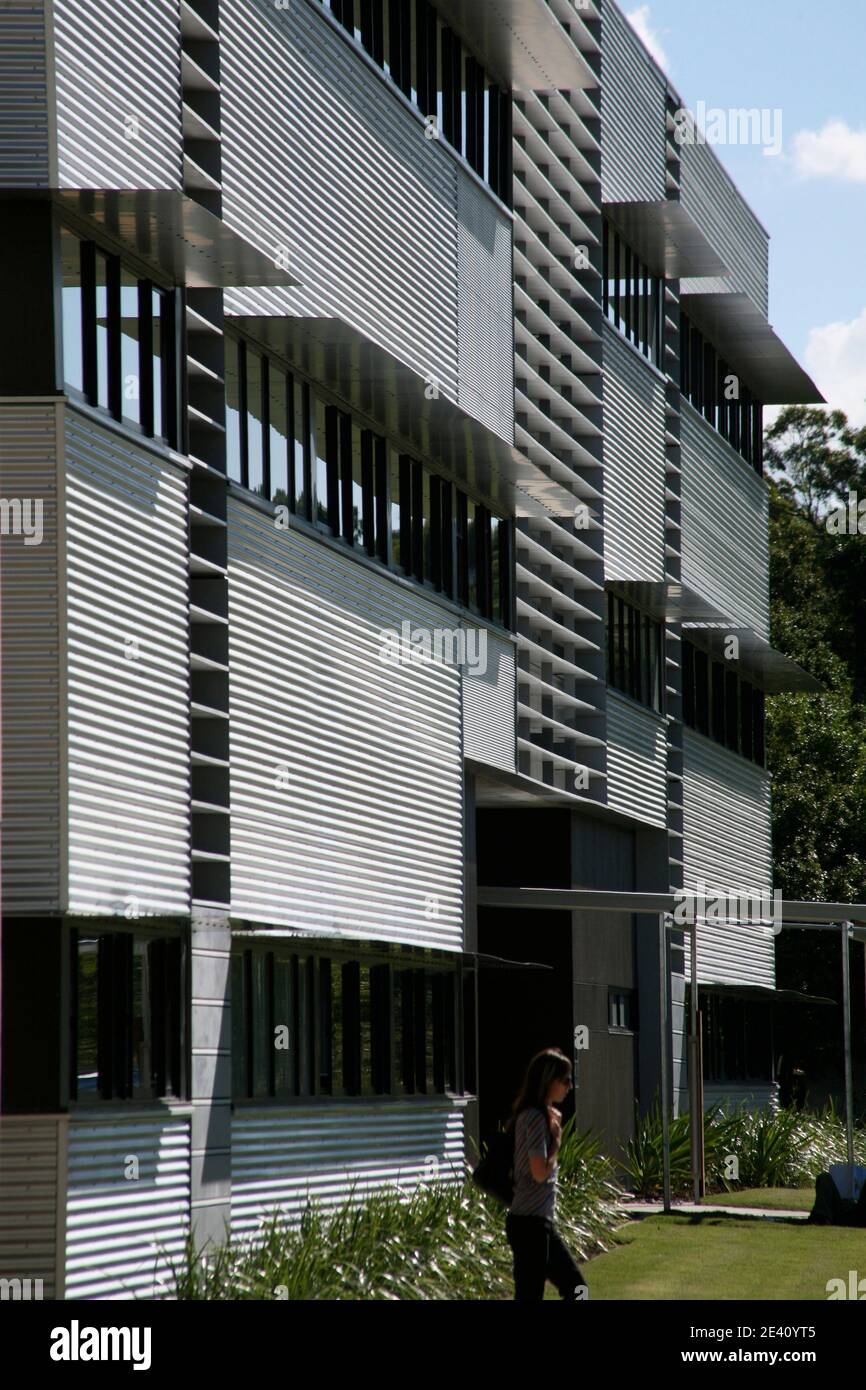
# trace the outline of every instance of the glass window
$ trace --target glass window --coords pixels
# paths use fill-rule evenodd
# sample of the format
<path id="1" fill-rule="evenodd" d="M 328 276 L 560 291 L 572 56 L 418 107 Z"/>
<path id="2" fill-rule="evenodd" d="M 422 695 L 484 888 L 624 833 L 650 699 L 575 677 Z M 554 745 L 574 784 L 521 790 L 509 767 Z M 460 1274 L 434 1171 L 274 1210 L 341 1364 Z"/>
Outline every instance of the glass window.
<path id="1" fill-rule="evenodd" d="M 141 369 L 139 345 L 139 290 L 137 277 L 122 266 L 120 283 L 122 411 L 124 418 L 137 424 L 141 423 L 140 399 L 141 395 Z"/>
<path id="2" fill-rule="evenodd" d="M 98 250 L 95 257 L 96 305 L 96 405 L 109 409 L 109 318 L 108 267 L 107 256 Z"/>
<path id="3" fill-rule="evenodd" d="M 241 483 L 242 477 L 241 424 L 241 395 L 240 372 L 241 347 L 237 340 L 227 336 L 225 340 L 225 379 L 227 471 L 229 478 Z"/>
<path id="4" fill-rule="evenodd" d="M 268 368 L 268 436 L 270 491 L 271 500 L 280 505 L 289 504 L 289 440 L 287 380 L 286 373 L 270 361 Z"/>
<path id="5" fill-rule="evenodd" d="M 310 394 L 308 385 L 294 378 L 291 391 L 292 409 L 292 455 L 293 485 L 292 492 L 294 509 L 298 515 L 311 519 L 311 435 Z"/>
<path id="6" fill-rule="evenodd" d="M 388 468 L 389 480 L 391 551 L 391 562 L 396 568 L 405 569 L 406 565 L 402 548 L 401 495 L 401 463 L 399 455 L 394 448 L 389 448 Z"/>
<path id="7" fill-rule="evenodd" d="M 94 938 L 79 938 L 77 956 L 77 1064 L 77 1091 L 79 1100 L 94 1100 L 98 1098 L 99 1079 L 98 1058 L 98 941 Z"/>
<path id="8" fill-rule="evenodd" d="M 81 243 L 78 237 L 63 226 L 61 232 L 62 288 L 62 315 L 64 380 L 67 385 L 83 393 L 84 387 L 81 252 Z"/>
<path id="9" fill-rule="evenodd" d="M 152 357 L 153 397 L 153 433 L 156 438 L 167 438 L 166 415 L 166 393 L 167 359 L 166 345 L 163 340 L 164 336 L 164 327 L 168 318 L 168 295 L 154 288 L 151 292 L 152 300 Z"/>
<path id="10" fill-rule="evenodd" d="M 246 384 L 247 470 L 246 487 L 260 495 L 265 495 L 264 420 L 264 368 L 261 354 L 248 346 L 246 350 Z"/>
<path id="11" fill-rule="evenodd" d="M 467 554 L 467 606 L 474 611 L 478 611 L 479 605 L 479 595 L 477 557 L 478 547 L 477 516 L 478 508 L 474 500 L 468 498 L 467 513 L 466 544 Z"/>

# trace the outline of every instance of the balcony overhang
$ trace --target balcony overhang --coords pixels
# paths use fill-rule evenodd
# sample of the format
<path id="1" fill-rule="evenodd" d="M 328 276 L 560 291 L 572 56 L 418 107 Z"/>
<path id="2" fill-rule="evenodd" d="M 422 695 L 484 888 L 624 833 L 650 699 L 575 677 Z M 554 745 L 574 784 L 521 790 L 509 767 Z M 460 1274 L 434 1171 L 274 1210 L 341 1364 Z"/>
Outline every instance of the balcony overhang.
<path id="1" fill-rule="evenodd" d="M 786 692 L 821 693 L 825 687 L 797 663 L 774 648 L 752 629 L 729 617 L 697 591 L 682 583 L 670 583 L 614 580 L 607 583 L 606 587 L 647 612 L 657 620 L 681 624 L 685 635 L 699 635 L 701 642 L 714 656 L 724 660 L 764 692 L 771 694 Z M 732 658 L 729 654 L 731 637 L 737 637 L 738 657 Z"/>
<path id="2" fill-rule="evenodd" d="M 710 339 L 721 354 L 742 377 L 760 401 L 767 405 L 800 404 L 826 404 L 825 398 L 769 324 L 748 295 L 744 293 L 714 293 L 685 291 L 681 298 L 682 308 L 705 336 Z"/>
<path id="3" fill-rule="evenodd" d="M 713 277 L 726 275 L 728 268 L 697 223 L 679 201 L 663 199 L 646 202 L 611 202 L 603 204 L 603 210 L 625 239 L 653 273 L 672 279 Z"/>
<path id="4" fill-rule="evenodd" d="M 797 663 L 774 648 L 752 630 L 733 623 L 715 623 L 686 621 L 682 624 L 684 634 L 699 632 L 703 645 L 709 649 L 712 655 L 729 663 L 767 694 L 776 694 L 785 692 L 806 693 L 822 693 L 826 687 Z M 738 657 L 734 661 L 728 655 L 730 637 L 736 637 L 738 644 Z"/>
<path id="5" fill-rule="evenodd" d="M 491 74 L 505 87 L 512 90 L 545 91 L 588 89 L 598 86 L 598 80 L 588 63 L 545 0 L 437 0 L 436 9 L 446 23 L 460 35 Z M 575 10 L 575 22 L 582 16 Z"/>
<path id="6" fill-rule="evenodd" d="M 50 191 L 52 199 L 82 224 L 108 236 L 159 269 L 177 283 L 192 289 L 208 288 L 297 286 L 298 280 L 202 206 L 176 189 L 66 189 Z"/>
<path id="7" fill-rule="evenodd" d="M 520 516 L 574 516 L 576 498 L 548 476 L 515 447 L 444 396 L 431 400 L 425 378 L 345 321 L 335 318 L 243 315 L 229 318 L 237 327 L 292 362 L 300 370 L 343 399 L 351 407 L 374 418 L 383 430 L 405 442 L 407 449 L 433 459 L 459 483 L 464 484 L 500 510 Z"/>

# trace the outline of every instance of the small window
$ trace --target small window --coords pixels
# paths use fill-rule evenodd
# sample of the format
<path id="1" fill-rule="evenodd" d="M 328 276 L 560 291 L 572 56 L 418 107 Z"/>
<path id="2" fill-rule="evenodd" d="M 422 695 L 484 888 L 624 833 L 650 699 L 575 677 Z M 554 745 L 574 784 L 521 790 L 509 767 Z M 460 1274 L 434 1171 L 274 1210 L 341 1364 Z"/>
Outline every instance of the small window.
<path id="1" fill-rule="evenodd" d="M 289 505 L 289 427 L 288 382 L 286 373 L 271 361 L 268 365 L 268 409 L 267 413 L 268 429 L 269 490 L 271 500 L 278 505 Z"/>
<path id="2" fill-rule="evenodd" d="M 242 417 L 241 378 L 241 345 L 233 338 L 225 337 L 225 369 L 226 429 L 227 469 L 228 477 L 238 482 L 242 482 L 242 457 L 241 434 Z"/>
<path id="3" fill-rule="evenodd" d="M 141 372 L 139 318 L 139 286 L 137 277 L 125 268 L 121 268 L 120 286 L 122 412 L 124 418 L 136 424 L 141 424 Z"/>
<path id="4" fill-rule="evenodd" d="M 252 491 L 265 496 L 265 365 L 260 353 L 248 347 L 245 354 L 246 364 L 246 474 L 245 485 Z"/>
<path id="5" fill-rule="evenodd" d="M 628 990 L 618 990 L 610 989 L 609 994 L 609 1027 L 614 1030 L 623 1031 L 635 1031 L 633 1013 L 633 992 Z"/>
<path id="6" fill-rule="evenodd" d="M 84 390 L 82 294 L 81 259 L 81 240 L 66 228 L 61 227 L 62 292 L 62 317 L 64 372 L 65 384 L 80 392 Z"/>

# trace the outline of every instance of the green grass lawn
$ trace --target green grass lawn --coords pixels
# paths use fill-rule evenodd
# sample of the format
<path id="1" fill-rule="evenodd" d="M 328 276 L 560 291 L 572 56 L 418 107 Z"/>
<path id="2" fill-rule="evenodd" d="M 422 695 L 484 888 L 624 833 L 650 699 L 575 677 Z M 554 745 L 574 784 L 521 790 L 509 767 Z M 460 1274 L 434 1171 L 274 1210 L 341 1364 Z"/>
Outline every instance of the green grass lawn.
<path id="1" fill-rule="evenodd" d="M 827 1300 L 826 1282 L 833 1277 L 847 1279 L 850 1268 L 866 1274 L 866 1233 L 857 1229 L 808 1226 L 801 1222 L 738 1220 L 735 1216 L 709 1214 L 656 1216 L 634 1221 L 619 1232 L 617 1248 L 590 1261 L 584 1266 L 592 1300 Z"/>
<path id="2" fill-rule="evenodd" d="M 737 1190 L 729 1193 L 718 1193 L 705 1196 L 702 1200 L 703 1204 L 711 1206 L 735 1206 L 810 1212 L 814 1205 L 815 1197 L 815 1190 L 814 1186 L 806 1188 L 766 1188 Z"/>

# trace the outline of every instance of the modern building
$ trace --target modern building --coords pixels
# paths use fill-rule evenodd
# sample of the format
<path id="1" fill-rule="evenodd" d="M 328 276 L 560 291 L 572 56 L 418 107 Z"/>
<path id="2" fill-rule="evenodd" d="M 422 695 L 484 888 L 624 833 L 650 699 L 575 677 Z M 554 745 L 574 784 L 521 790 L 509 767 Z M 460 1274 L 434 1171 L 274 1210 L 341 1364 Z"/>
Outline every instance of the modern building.
<path id="1" fill-rule="evenodd" d="M 821 398 L 767 323 L 767 235 L 699 134 L 682 142 L 681 101 L 614 4 L 585 0 L 132 0 L 1 0 L 0 15 L 2 662 L 2 1050 L 0 1054 L 0 1276 L 43 1279 L 46 1296 L 120 1297 L 153 1291 L 158 1251 L 256 1231 L 262 1216 L 393 1182 L 451 1181 L 505 1110 L 532 1049 L 577 1044 L 577 1115 L 618 1151 L 659 1086 L 659 954 L 643 918 L 479 909 L 478 887 L 520 885 L 757 893 L 771 888 L 769 790 L 763 745 L 764 692 L 801 687 L 806 677 L 768 645 L 767 491 L 761 475 L 761 405 Z M 702 921 L 698 934 L 706 1096 L 772 1097 L 773 936 Z M 684 951 L 672 938 L 674 1092 L 686 1096 Z"/>

